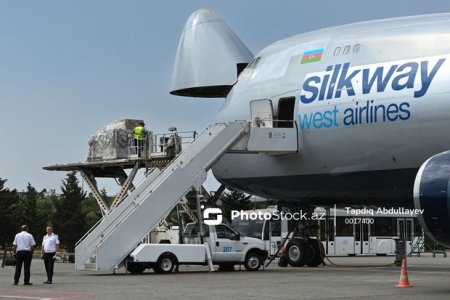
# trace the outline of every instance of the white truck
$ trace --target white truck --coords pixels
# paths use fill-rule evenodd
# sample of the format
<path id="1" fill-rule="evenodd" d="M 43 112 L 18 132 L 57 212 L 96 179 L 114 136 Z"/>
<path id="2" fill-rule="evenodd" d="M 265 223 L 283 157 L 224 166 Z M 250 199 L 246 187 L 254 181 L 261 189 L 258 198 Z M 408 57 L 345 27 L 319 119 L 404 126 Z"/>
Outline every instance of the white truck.
<path id="1" fill-rule="evenodd" d="M 243 265 L 249 271 L 257 271 L 267 258 L 268 254 L 265 248 L 265 243 L 259 239 L 248 237 L 241 237 L 241 235 L 226 224 L 212 225 L 203 225 L 204 238 L 203 236 L 204 245 L 200 243 L 200 231 L 197 223 L 189 223 L 184 230 L 184 244 L 141 244 L 131 253 L 127 265 L 127 270 L 132 273 L 141 273 L 148 268 L 152 268 L 157 273 L 171 273 L 179 264 L 192 265 L 208 265 L 208 251 L 213 264 L 218 265 L 221 271 L 233 270 L 235 265 Z"/>

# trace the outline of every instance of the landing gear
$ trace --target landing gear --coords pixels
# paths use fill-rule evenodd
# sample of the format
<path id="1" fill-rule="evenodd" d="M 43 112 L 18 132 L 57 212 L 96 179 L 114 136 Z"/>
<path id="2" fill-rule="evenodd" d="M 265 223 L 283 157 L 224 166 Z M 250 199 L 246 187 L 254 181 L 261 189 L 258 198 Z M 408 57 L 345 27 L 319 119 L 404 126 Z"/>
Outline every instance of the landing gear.
<path id="1" fill-rule="evenodd" d="M 295 267 L 300 267 L 306 265 L 310 267 L 316 267 L 323 263 L 323 257 L 325 253 L 323 246 L 317 238 L 315 238 L 316 229 L 317 222 L 308 220 L 299 220 L 289 228 L 292 228 L 284 240 L 289 240 L 284 253 L 280 258 L 278 265 L 284 267 L 288 265 Z M 312 215 L 313 210 L 312 206 L 305 209 L 300 209 L 299 212 L 309 212 L 308 215 Z M 297 210 L 300 208 L 293 209 L 292 207 L 287 209 L 291 212 Z M 284 211 L 284 209 L 279 206 L 279 210 Z M 280 247 L 284 247 L 284 242 L 283 242 Z"/>
<path id="2" fill-rule="evenodd" d="M 309 238 L 308 241 L 299 238 L 295 238 L 290 241 L 287 246 L 285 255 L 279 261 L 286 260 L 288 264 L 294 267 L 300 267 L 306 265 L 310 267 L 316 267 L 323 263 L 323 259 L 322 256 L 324 252 L 322 246 L 317 239 Z"/>
<path id="3" fill-rule="evenodd" d="M 314 252 L 312 257 L 310 261 L 306 264 L 309 267 L 316 267 L 324 263 L 323 261 L 323 257 L 325 253 L 325 250 L 322 243 L 317 239 L 309 238 L 308 241 L 309 244 L 312 248 Z"/>
<path id="4" fill-rule="evenodd" d="M 291 266 L 295 267 L 299 267 L 303 266 L 308 263 L 313 257 L 313 249 L 310 244 L 306 241 L 302 239 L 292 239 L 287 245 L 285 254 L 288 262 Z"/>

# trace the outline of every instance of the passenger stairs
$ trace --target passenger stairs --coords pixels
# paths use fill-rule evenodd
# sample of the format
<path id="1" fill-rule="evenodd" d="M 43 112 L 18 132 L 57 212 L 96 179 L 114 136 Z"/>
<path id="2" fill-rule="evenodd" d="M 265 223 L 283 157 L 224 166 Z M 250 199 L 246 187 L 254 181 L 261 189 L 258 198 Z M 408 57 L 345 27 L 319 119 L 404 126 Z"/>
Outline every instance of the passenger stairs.
<path id="1" fill-rule="evenodd" d="M 153 169 L 141 183 L 125 197 L 119 205 L 112 210 L 110 214 L 105 216 L 77 245 L 75 251 L 75 261 L 77 269 L 94 270 L 110 270 L 120 267 L 125 258 L 135 249 L 142 240 L 177 204 L 193 187 L 199 189 L 206 178 L 206 173 L 218 159 L 249 132 L 249 123 L 245 121 L 237 121 L 229 123 L 220 123 L 209 126 L 163 170 Z"/>

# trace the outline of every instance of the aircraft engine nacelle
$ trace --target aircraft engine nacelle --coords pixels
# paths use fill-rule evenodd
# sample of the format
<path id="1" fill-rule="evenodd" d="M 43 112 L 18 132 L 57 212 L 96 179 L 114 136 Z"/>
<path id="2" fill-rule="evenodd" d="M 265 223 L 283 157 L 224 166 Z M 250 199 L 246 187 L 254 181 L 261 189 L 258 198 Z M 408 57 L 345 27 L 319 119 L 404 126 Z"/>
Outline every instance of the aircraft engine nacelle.
<path id="1" fill-rule="evenodd" d="M 438 243 L 446 246 L 450 246 L 450 151 L 446 151 L 433 156 L 423 163 L 416 176 L 414 187 L 414 204 L 416 209 L 423 209 L 423 214 L 419 214 L 419 220 L 427 235 L 433 239 Z"/>
<path id="2" fill-rule="evenodd" d="M 245 45 L 229 27 L 212 12 L 206 9 L 201 9 L 194 12 L 187 21 L 180 39 L 177 51 L 172 79 L 171 94 L 175 95 L 191 97 L 220 98 L 226 96 L 236 82 L 238 75 L 252 59 L 253 55 Z"/>

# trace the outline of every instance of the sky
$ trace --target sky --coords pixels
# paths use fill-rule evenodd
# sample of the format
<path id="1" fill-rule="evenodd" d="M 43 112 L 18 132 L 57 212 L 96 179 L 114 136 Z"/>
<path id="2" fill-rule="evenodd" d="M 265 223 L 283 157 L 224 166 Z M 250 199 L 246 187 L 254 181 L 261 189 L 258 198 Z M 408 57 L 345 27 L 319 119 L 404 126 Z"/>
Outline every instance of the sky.
<path id="1" fill-rule="evenodd" d="M 126 119 L 145 119 L 148 129 L 157 132 L 166 132 L 169 127 L 176 126 L 179 131 L 201 130 L 213 122 L 223 99 L 205 99 L 178 97 L 169 94 L 175 55 L 181 32 L 190 14 L 201 7 L 210 9 L 226 22 L 254 54 L 273 42 L 297 34 L 326 27 L 376 19 L 422 14 L 450 12 L 450 1 L 382 0 L 375 1 L 325 0 L 307 1 L 229 0 L 190 1 L 112 0 L 42 0 L 38 1 L 0 0 L 0 178 L 8 180 L 6 186 L 11 189 L 24 190 L 29 182 L 39 190 L 45 188 L 59 190 L 66 173 L 43 171 L 43 166 L 59 163 L 86 162 L 88 151 L 88 140 L 96 131 L 117 120 Z M 213 189 L 217 184 L 209 177 L 206 188 Z M 102 181 L 99 186 L 114 190 L 110 182 Z"/>

